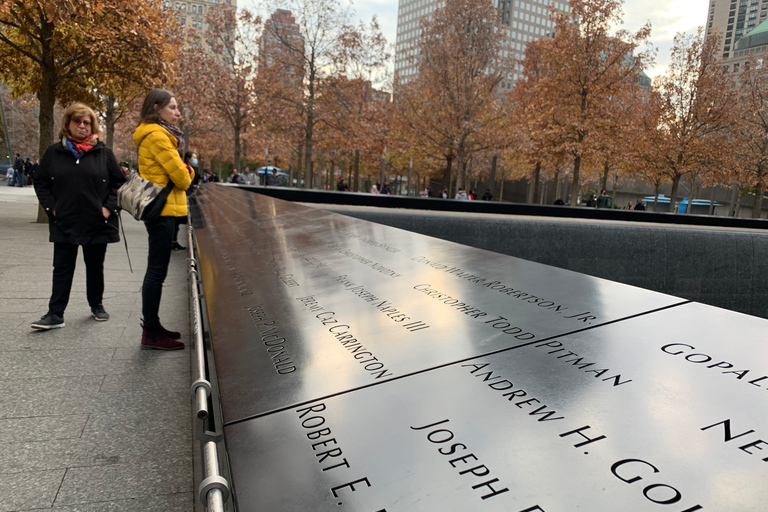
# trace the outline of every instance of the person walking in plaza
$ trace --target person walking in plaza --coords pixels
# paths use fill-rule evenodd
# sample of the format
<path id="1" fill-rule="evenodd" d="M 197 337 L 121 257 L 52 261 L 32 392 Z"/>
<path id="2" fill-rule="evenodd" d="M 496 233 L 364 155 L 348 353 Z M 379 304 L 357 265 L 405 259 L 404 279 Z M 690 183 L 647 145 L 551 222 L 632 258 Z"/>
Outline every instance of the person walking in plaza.
<path id="1" fill-rule="evenodd" d="M 171 181 L 175 185 L 169 194 L 165 205 L 159 217 L 145 222 L 149 242 L 147 268 L 142 287 L 142 303 L 143 329 L 141 343 L 141 349 L 175 350 L 184 348 L 184 344 L 178 341 L 181 333 L 165 329 L 160 323 L 159 312 L 163 284 L 167 275 L 173 244 L 173 235 L 176 228 L 176 217 L 187 215 L 187 198 L 185 192 L 192 182 L 194 170 L 182 161 L 178 151 L 184 151 L 183 133 L 177 126 L 181 116 L 176 99 L 171 92 L 161 89 L 154 89 L 145 97 L 141 111 L 141 121 L 133 136 L 134 142 L 138 147 L 138 171 L 142 178 L 164 187 Z"/>
<path id="2" fill-rule="evenodd" d="M 104 263 L 107 244 L 119 241 L 116 199 L 117 190 L 126 180 L 111 149 L 98 139 L 100 132 L 97 118 L 92 109 L 82 103 L 74 103 L 65 110 L 61 126 L 60 141 L 48 147 L 34 175 L 34 187 L 39 201 L 49 218 L 49 241 L 54 243 L 52 292 L 47 313 L 38 321 L 31 324 L 32 328 L 42 330 L 64 327 L 64 313 L 68 303 L 77 260 L 78 248 L 81 245 L 86 269 L 86 295 L 94 320 L 105 321 L 110 318 L 102 303 L 104 288 Z"/>
<path id="3" fill-rule="evenodd" d="M 24 171 L 24 162 L 21 158 L 20 154 L 16 153 L 15 158 L 13 165 L 14 173 L 13 172 L 12 186 L 17 187 L 24 187 L 23 169 Z"/>
<path id="4" fill-rule="evenodd" d="M 267 186 L 279 187 L 282 186 L 282 180 L 279 175 L 277 169 L 273 168 L 270 175 L 266 175 L 265 182 Z"/>

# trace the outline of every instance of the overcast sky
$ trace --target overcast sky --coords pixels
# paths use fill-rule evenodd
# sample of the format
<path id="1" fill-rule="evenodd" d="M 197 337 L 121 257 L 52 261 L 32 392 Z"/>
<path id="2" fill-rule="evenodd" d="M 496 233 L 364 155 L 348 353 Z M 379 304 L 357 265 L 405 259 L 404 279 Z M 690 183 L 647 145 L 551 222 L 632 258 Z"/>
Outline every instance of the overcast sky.
<path id="1" fill-rule="evenodd" d="M 652 43 L 658 50 L 655 66 L 647 72 L 652 77 L 663 73 L 669 60 L 669 54 L 673 39 L 677 32 L 692 32 L 705 23 L 709 2 L 701 0 L 625 0 L 624 9 L 624 28 L 631 31 L 636 30 L 649 20 L 652 25 Z M 398 0 L 355 0 L 352 7 L 360 20 L 367 22 L 376 14 L 384 34 L 393 46 L 396 39 Z M 238 6 L 248 8 L 255 4 L 254 0 L 238 0 Z"/>

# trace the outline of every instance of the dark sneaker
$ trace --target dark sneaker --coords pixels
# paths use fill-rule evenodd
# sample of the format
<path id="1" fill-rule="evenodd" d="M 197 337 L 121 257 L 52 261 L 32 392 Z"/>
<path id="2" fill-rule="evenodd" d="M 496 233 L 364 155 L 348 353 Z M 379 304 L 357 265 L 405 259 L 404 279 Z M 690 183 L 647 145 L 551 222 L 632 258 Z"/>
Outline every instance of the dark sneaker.
<path id="1" fill-rule="evenodd" d="M 30 328 L 41 330 L 48 330 L 57 328 L 61 328 L 65 326 L 64 319 L 52 313 L 49 313 L 44 316 L 38 321 L 32 323 Z"/>
<path id="2" fill-rule="evenodd" d="M 186 247 L 181 246 L 178 242 L 173 242 L 173 244 L 172 248 L 174 251 L 179 250 L 186 250 Z"/>
<path id="3" fill-rule="evenodd" d="M 184 349 L 185 347 L 184 343 L 172 339 L 166 336 L 159 330 L 143 328 L 141 344 L 141 350 L 177 350 Z"/>
<path id="4" fill-rule="evenodd" d="M 105 310 L 102 304 L 91 308 L 92 314 L 96 321 L 105 321 L 109 320 L 110 316 Z"/>

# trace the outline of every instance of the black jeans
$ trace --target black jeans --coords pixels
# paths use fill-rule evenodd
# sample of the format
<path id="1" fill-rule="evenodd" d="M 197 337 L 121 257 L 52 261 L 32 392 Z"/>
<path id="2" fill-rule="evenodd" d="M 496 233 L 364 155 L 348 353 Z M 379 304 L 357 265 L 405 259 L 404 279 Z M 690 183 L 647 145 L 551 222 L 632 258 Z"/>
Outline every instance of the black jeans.
<path id="1" fill-rule="evenodd" d="M 62 317 L 68 303 L 77 259 L 78 245 L 63 243 L 54 243 L 53 276 L 52 294 L 49 303 L 49 312 Z M 84 259 L 86 267 L 86 290 L 88 303 L 92 307 L 102 305 L 104 286 L 104 276 L 103 267 L 107 244 L 90 244 L 82 246 Z"/>
<path id="2" fill-rule="evenodd" d="M 162 292 L 162 287 L 167 274 L 172 248 L 173 237 L 176 227 L 175 217 L 160 217 L 152 221 L 144 221 L 148 234 L 148 255 L 147 268 L 142 287 L 142 305 L 143 325 L 147 328 L 155 328 L 160 325 L 159 316 L 159 309 Z"/>

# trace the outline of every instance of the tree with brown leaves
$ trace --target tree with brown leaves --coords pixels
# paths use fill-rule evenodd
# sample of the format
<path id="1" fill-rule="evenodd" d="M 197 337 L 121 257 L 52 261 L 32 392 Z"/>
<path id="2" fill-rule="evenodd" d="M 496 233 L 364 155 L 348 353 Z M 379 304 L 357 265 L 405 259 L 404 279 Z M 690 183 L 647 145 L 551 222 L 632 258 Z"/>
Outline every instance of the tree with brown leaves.
<path id="1" fill-rule="evenodd" d="M 683 177 L 713 169 L 726 168 L 732 165 L 733 141 L 729 134 L 734 121 L 736 98 L 733 84 L 728 76 L 724 74 L 719 60 L 717 37 L 705 38 L 700 27 L 696 35 L 679 34 L 675 37 L 670 64 L 666 73 L 657 79 L 654 87 L 658 94 L 659 123 L 654 136 L 654 143 L 647 146 L 647 160 L 652 161 L 661 161 L 660 169 L 672 183 L 670 199 L 670 211 L 678 211 L 674 208 L 680 182 Z"/>
<path id="2" fill-rule="evenodd" d="M 582 162 L 594 152 L 600 136 L 614 130 L 613 122 L 618 119 L 615 109 L 636 83 L 640 72 L 651 59 L 650 51 L 633 55 L 636 49 L 647 42 L 650 35 L 650 25 L 646 25 L 633 34 L 623 30 L 612 32 L 614 26 L 621 23 L 622 0 L 572 0 L 569 12 L 552 12 L 556 25 L 555 39 L 543 38 L 528 44 L 542 47 L 539 65 L 548 67 L 537 86 L 539 94 L 547 103 L 545 110 L 550 118 L 547 137 L 557 142 L 554 151 L 568 155 L 572 161 L 572 179 L 570 205 L 575 206 L 579 199 Z"/>
<path id="3" fill-rule="evenodd" d="M 269 54 L 262 52 L 261 59 L 268 71 L 269 82 L 276 86 L 271 89 L 271 99 L 274 107 L 291 113 L 294 118 L 300 120 L 303 138 L 304 166 L 304 187 L 311 187 L 314 138 L 316 126 L 323 119 L 317 103 L 322 94 L 322 81 L 330 76 L 339 76 L 339 59 L 341 54 L 342 36 L 349 26 L 350 10 L 342 5 L 341 0 L 289 0 L 281 10 L 290 16 L 290 20 L 277 19 L 278 10 L 275 2 L 267 0 L 263 8 L 275 13 L 264 25 L 264 38 L 267 44 L 280 49 Z"/>
<path id="4" fill-rule="evenodd" d="M 502 47 L 503 30 L 498 9 L 485 0 L 455 0 L 447 3 L 433 13 L 431 19 L 424 22 L 419 45 L 418 76 L 405 83 L 397 83 L 395 89 L 398 123 L 402 132 L 412 140 L 416 146 L 426 148 L 432 155 L 445 155 L 450 167 L 455 155 L 457 171 L 456 188 L 465 187 L 465 169 L 468 158 L 473 154 L 493 147 L 492 134 L 499 129 L 505 116 L 497 97 L 498 85 L 511 71 L 511 62 L 497 58 Z"/>
<path id="5" fill-rule="evenodd" d="M 718 176 L 720 183 L 740 182 L 741 185 L 755 189 L 755 206 L 752 212 L 752 218 L 760 218 L 762 203 L 768 177 L 768 67 L 764 62 L 758 62 L 754 56 L 744 67 L 742 71 L 736 78 L 738 114 L 732 128 L 732 132 L 737 141 L 734 145 L 737 162 L 737 173 L 727 172 Z"/>
<path id="6" fill-rule="evenodd" d="M 15 97 L 27 93 L 35 93 L 39 101 L 39 122 L 40 128 L 39 151 L 41 155 L 52 142 L 54 129 L 53 108 L 57 99 L 63 103 L 75 100 L 83 100 L 93 103 L 93 85 L 104 81 L 105 77 L 120 74 L 144 74 L 151 77 L 156 71 L 171 65 L 165 39 L 166 29 L 173 22 L 157 0 L 10 0 L 0 2 L 0 72 Z"/>

